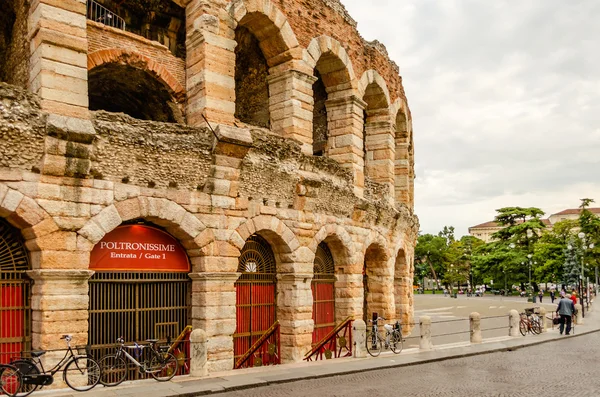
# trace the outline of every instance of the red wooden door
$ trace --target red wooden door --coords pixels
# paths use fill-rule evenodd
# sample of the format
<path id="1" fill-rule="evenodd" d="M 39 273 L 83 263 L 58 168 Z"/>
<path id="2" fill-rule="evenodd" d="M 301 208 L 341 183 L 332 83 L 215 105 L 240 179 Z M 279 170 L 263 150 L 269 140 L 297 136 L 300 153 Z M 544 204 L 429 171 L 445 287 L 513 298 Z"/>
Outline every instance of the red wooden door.
<path id="1" fill-rule="evenodd" d="M 22 285 L 0 285 L 0 363 L 7 364 L 11 358 L 19 356 L 21 351 L 25 349 L 25 320 L 24 289 Z"/>
<path id="2" fill-rule="evenodd" d="M 234 363 L 247 352 L 252 346 L 276 321 L 276 286 L 275 259 L 268 243 L 258 235 L 250 236 L 242 250 L 239 261 L 238 272 L 242 273 L 235 285 L 236 293 L 236 331 L 234 335 Z M 262 365 L 269 364 L 272 357 L 266 355 L 261 358 Z"/>
<path id="3" fill-rule="evenodd" d="M 335 328 L 335 286 L 334 263 L 332 255 L 326 243 L 323 242 L 317 246 L 314 263 L 314 273 L 313 280 L 311 285 L 313 298 L 313 314 L 314 328 L 312 338 L 312 343 L 315 344 L 323 339 L 330 332 Z"/>
<path id="4" fill-rule="evenodd" d="M 334 283 L 330 281 L 317 280 L 312 282 L 313 304 L 313 313 L 314 329 L 312 337 L 312 343 L 314 344 L 320 341 L 334 329 L 335 325 L 335 296 Z"/>

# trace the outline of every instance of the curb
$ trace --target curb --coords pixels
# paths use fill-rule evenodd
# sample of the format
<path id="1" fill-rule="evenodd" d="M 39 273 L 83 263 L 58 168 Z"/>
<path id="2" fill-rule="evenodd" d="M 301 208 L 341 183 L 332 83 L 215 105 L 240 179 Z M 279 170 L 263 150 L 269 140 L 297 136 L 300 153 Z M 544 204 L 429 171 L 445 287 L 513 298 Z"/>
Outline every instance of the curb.
<path id="1" fill-rule="evenodd" d="M 500 352 L 510 352 L 547 343 L 560 341 L 562 338 L 555 338 L 528 343 L 523 343 L 508 347 L 496 348 L 484 351 L 458 354 L 452 356 L 426 359 L 416 362 L 402 363 L 389 365 L 382 367 L 368 368 L 356 370 L 350 370 L 319 375 L 304 376 L 292 379 L 287 379 L 268 381 L 258 384 L 239 385 L 225 388 L 217 391 L 208 390 L 204 391 L 169 395 L 168 397 L 192 397 L 224 393 L 234 391 L 244 390 L 280 384 L 289 383 L 305 380 L 321 379 L 330 377 L 347 375 L 386 369 L 399 368 L 426 364 L 476 356 Z M 600 329 L 592 329 L 594 330 L 585 331 L 581 333 L 570 335 L 573 338 L 600 332 Z"/>

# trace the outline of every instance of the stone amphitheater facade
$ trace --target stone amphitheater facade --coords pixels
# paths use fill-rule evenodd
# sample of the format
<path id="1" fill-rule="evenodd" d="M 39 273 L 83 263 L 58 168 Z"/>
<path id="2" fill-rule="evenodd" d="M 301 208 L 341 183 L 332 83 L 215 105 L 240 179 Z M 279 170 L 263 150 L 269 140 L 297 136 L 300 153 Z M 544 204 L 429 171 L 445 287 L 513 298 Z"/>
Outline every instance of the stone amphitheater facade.
<path id="1" fill-rule="evenodd" d="M 207 331 L 209 371 L 232 369 L 236 323 L 236 282 L 240 276 L 240 258 L 250 237 L 259 236 L 272 249 L 276 270 L 275 312 L 280 325 L 282 362 L 298 362 L 311 347 L 314 322 L 311 286 L 318 247 L 327 246 L 334 263 L 335 323 L 348 317 L 361 318 L 374 310 L 387 319 L 413 322 L 414 249 L 419 223 L 414 213 L 414 158 L 412 121 L 398 69 L 379 42 L 366 42 L 359 34 L 355 23 L 338 0 L 176 0 L 168 6 L 182 13 L 181 21 L 171 15 L 164 35 L 149 37 L 109 25 L 90 15 L 89 0 L 9 0 L 8 15 L 0 16 L 3 43 L 0 53 L 0 193 L 0 217 L 20 239 L 29 259 L 23 276 L 31 281 L 28 334 L 31 348 L 61 348 L 60 334 L 71 333 L 79 345 L 89 340 L 90 256 L 96 245 L 119 226 L 135 222 L 156 226 L 177 240 L 189 258 L 189 324 Z M 125 95 L 129 79 L 149 91 Z M 96 2 L 118 14 L 110 0 Z"/>

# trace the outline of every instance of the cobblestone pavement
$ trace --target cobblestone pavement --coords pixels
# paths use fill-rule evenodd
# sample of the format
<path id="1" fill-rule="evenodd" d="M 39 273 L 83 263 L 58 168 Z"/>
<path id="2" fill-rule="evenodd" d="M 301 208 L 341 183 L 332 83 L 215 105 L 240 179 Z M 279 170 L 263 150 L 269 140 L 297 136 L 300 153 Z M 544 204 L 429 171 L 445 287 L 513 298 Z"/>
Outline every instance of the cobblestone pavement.
<path id="1" fill-rule="evenodd" d="M 597 358 L 600 354 L 600 332 L 578 337 L 570 337 L 557 341 L 520 349 L 515 351 L 489 354 L 393 369 L 380 370 L 313 380 L 302 381 L 220 394 L 220 396 L 258 397 L 281 396 L 289 397 L 302 396 L 358 396 L 362 397 L 391 396 L 528 396 L 600 396 L 600 372 L 597 366 Z"/>

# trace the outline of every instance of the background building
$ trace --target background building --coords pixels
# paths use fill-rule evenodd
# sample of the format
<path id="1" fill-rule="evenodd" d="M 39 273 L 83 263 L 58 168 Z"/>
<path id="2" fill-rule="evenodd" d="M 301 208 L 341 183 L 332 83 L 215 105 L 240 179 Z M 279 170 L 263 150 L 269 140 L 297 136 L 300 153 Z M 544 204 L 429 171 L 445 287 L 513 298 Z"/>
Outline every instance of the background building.
<path id="1" fill-rule="evenodd" d="M 487 243 L 493 241 L 492 234 L 504 228 L 493 221 L 489 221 L 469 228 L 469 234 L 482 240 Z M 541 219 L 548 229 L 551 229 L 554 224 L 561 221 L 569 219 L 572 220 L 578 220 L 581 209 L 575 208 L 577 209 L 567 209 L 551 215 L 546 219 Z M 589 208 L 590 211 L 595 214 L 600 214 L 600 208 Z"/>
<path id="2" fill-rule="evenodd" d="M 0 263 L 1 315 L 0 357 L 3 362 L 20 350 L 61 348 L 60 334 L 73 333 L 76 344 L 91 343 L 95 349 L 104 349 L 122 334 L 129 340 L 174 336 L 188 324 L 208 332 L 209 370 L 228 370 L 271 326 L 280 326 L 280 351 L 272 351 L 285 362 L 300 361 L 313 343 L 346 318 L 368 318 L 373 311 L 391 320 L 413 321 L 413 257 L 419 222 L 414 214 L 414 154 L 412 121 L 397 67 L 388 57 L 383 44 L 362 40 L 355 22 L 337 0 L 284 1 L 280 0 L 165 0 L 161 2 L 111 1 L 4 0 L 0 18 L 0 153 Z"/>

